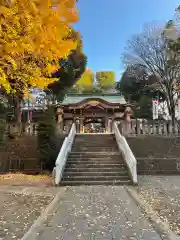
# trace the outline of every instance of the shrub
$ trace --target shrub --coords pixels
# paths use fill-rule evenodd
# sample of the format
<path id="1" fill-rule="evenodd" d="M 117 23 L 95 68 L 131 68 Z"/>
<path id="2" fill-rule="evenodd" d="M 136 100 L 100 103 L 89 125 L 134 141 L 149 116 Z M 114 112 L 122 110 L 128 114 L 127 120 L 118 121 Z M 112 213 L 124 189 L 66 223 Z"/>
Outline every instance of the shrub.
<path id="1" fill-rule="evenodd" d="M 40 156 L 40 160 L 43 167 L 43 169 L 53 170 L 51 169 L 54 167 L 55 159 L 54 152 L 56 151 L 55 138 L 56 123 L 55 116 L 55 110 L 53 107 L 49 107 L 42 115 L 39 120 L 38 123 L 38 129 L 37 127 L 38 135 L 38 145 Z"/>
<path id="2" fill-rule="evenodd" d="M 4 147 L 6 143 L 7 139 L 7 138 L 6 135 L 7 137 L 6 130 L 6 120 L 0 117 L 0 147 Z"/>

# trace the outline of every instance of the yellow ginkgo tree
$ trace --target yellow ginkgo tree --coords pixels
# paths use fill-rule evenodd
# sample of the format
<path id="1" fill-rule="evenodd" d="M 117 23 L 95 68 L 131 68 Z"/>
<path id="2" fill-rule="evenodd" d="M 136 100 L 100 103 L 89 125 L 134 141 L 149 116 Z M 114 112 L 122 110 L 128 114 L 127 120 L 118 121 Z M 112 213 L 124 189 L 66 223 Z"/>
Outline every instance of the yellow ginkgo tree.
<path id="1" fill-rule="evenodd" d="M 68 37 L 71 33 L 72 24 L 78 20 L 78 12 L 76 6 L 76 0 L 4 0 L 0 2 L 0 86 L 3 91 L 13 94 L 19 100 L 23 95 L 28 92 L 29 87 L 38 87 L 43 89 L 52 82 L 56 80 L 51 77 L 51 74 L 59 68 L 59 58 L 66 58 L 73 49 L 75 49 L 77 44 L 75 40 Z"/>
<path id="2" fill-rule="evenodd" d="M 79 91 L 88 92 L 92 92 L 93 87 L 94 83 L 94 74 L 91 69 L 87 68 L 84 73 L 83 73 L 81 77 L 78 81 L 74 87 L 75 88 L 81 90 Z"/>

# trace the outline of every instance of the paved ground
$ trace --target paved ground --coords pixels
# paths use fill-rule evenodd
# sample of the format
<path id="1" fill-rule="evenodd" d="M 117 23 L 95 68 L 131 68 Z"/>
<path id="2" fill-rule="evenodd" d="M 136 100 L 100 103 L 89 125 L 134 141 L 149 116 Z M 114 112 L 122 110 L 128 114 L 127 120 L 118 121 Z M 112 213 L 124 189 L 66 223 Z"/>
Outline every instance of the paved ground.
<path id="1" fill-rule="evenodd" d="M 141 197 L 147 202 L 160 217 L 162 221 L 166 222 L 170 225 L 170 229 L 175 232 L 179 237 L 180 235 L 180 177 L 178 176 L 139 176 L 138 179 L 139 185 L 136 189 L 140 196 Z"/>
<path id="2" fill-rule="evenodd" d="M 55 209 L 49 217 L 43 226 L 38 228 L 36 237 L 29 240 L 44 240 L 55 239 L 72 240 L 76 239 L 85 240 L 95 239 L 96 240 L 129 239 L 160 240 L 159 235 L 154 231 L 152 226 L 145 218 L 134 202 L 129 196 L 124 187 L 114 186 L 116 187 L 108 186 L 83 186 L 79 187 L 68 187 L 66 191 L 62 194 L 60 201 Z M 0 183 L 0 240 L 5 240 L 20 239 L 38 217 L 43 209 L 50 203 L 59 190 L 59 188 L 49 187 L 50 184 L 43 184 L 44 180 L 32 180 L 32 185 L 26 185 L 26 181 L 19 181 L 18 186 L 12 186 L 13 180 L 11 179 L 6 186 Z M 153 209 L 160 217 L 164 221 L 170 224 L 171 230 L 180 236 L 180 182 L 178 176 L 139 176 L 139 186 L 134 188 L 137 192 Z"/>
<path id="3" fill-rule="evenodd" d="M 42 227 L 39 227 L 38 232 L 35 239 L 40 240 L 58 239 L 61 240 L 72 240 L 76 239 L 87 240 L 92 239 L 101 240 L 109 240 L 116 239 L 121 240 L 125 239 L 128 240 L 132 239 L 136 240 L 140 239 L 147 240 L 161 240 L 160 236 L 155 232 L 151 225 L 146 219 L 129 196 L 124 187 L 118 186 L 113 187 L 111 186 L 81 186 L 79 187 L 68 187 L 54 211 L 49 217 Z"/>
<path id="4" fill-rule="evenodd" d="M 12 178 L 6 185 L 2 185 L 3 180 L 0 185 L 0 240 L 4 240 L 21 239 L 22 237 L 28 230 L 34 222 L 40 215 L 42 211 L 52 200 L 56 194 L 58 190 L 57 188 L 44 186 L 39 186 L 42 182 L 36 180 L 33 184 L 33 180 L 32 183 L 33 187 L 29 185 L 26 185 L 26 181 L 21 180 L 21 184 L 25 185 L 27 186 L 12 186 Z M 20 182 L 17 183 L 20 184 Z"/>

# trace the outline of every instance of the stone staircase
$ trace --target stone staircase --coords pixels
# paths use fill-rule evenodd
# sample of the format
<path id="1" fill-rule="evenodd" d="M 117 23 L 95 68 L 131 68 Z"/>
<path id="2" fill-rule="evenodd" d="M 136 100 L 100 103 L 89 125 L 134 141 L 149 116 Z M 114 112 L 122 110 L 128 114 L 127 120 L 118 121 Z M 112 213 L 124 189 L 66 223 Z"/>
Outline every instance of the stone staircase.
<path id="1" fill-rule="evenodd" d="M 77 135 L 75 138 L 71 153 L 69 154 L 65 168 L 63 174 L 61 185 L 121 185 L 126 184 L 128 185 L 132 183 L 128 174 L 127 168 L 119 150 L 118 150 L 115 138 L 113 134 L 96 134 L 83 134 L 81 135 Z"/>

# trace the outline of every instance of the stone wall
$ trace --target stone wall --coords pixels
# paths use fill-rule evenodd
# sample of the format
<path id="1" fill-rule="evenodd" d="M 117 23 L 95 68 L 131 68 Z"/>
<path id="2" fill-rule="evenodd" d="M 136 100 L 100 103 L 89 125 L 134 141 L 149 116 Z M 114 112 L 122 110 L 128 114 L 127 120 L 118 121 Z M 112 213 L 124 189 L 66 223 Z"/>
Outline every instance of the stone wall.
<path id="1" fill-rule="evenodd" d="M 128 137 L 127 140 L 128 143 L 137 160 L 137 168 L 138 174 L 180 174 L 180 137 L 176 137 L 150 136 L 137 136 L 135 137 Z"/>
<path id="2" fill-rule="evenodd" d="M 39 155 L 38 148 L 37 137 L 35 136 L 22 136 L 17 139 L 13 139 L 8 141 L 7 145 L 0 150 L 0 172 L 5 172 L 13 170 L 30 171 L 40 171 Z"/>
<path id="3" fill-rule="evenodd" d="M 149 158 L 150 159 L 141 159 L 137 158 L 137 170 L 138 174 L 143 175 L 145 174 L 150 175 L 156 175 L 160 174 L 165 175 L 180 174 L 180 158 L 164 158 L 166 159 L 161 158 L 157 159 L 158 158 L 153 159 Z"/>
<path id="4" fill-rule="evenodd" d="M 0 149 L 0 173 L 5 173 L 11 171 L 15 171 L 29 173 L 40 173 L 41 169 L 40 160 L 39 161 L 38 141 L 37 136 L 22 136 L 17 139 L 9 140 L 9 141 L 6 147 Z M 53 158 L 54 163 L 56 159 L 62 145 L 65 137 L 67 135 L 57 135 L 55 139 L 54 160 Z"/>

